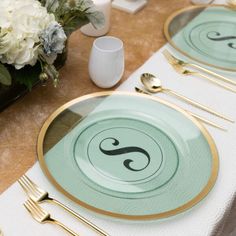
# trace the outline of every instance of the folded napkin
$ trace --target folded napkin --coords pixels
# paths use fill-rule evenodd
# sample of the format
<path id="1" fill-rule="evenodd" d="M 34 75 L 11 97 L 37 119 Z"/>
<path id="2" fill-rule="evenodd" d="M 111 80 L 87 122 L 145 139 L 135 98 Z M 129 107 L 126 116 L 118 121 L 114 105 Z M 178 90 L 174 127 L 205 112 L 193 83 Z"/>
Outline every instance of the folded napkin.
<path id="1" fill-rule="evenodd" d="M 115 219 L 96 214 L 85 209 L 72 202 L 60 193 L 51 185 L 43 174 L 37 162 L 26 174 L 41 187 L 50 192 L 51 196 L 65 203 L 70 207 L 106 231 L 113 236 L 142 236 L 146 235 L 177 236 L 232 236 L 236 235 L 236 222 L 232 221 L 234 207 L 233 204 L 236 200 L 236 125 L 228 123 L 205 112 L 194 108 L 189 105 L 160 93 L 159 96 L 182 107 L 214 121 L 226 127 L 228 131 L 224 132 L 210 126 L 206 126 L 213 138 L 219 151 L 220 165 L 219 175 L 215 186 L 205 199 L 188 211 L 171 218 L 144 222 L 134 222 Z M 139 79 L 141 73 L 146 72 L 152 73 L 158 76 L 163 81 L 163 85 L 213 108 L 236 119 L 236 95 L 228 91 L 222 89 L 202 79 L 195 77 L 185 77 L 177 74 L 166 61 L 161 52 L 166 48 L 174 52 L 167 43 L 160 51 L 156 53 L 142 66 L 129 77 L 117 90 L 134 91 L 135 86 L 141 86 Z M 6 236 L 24 235 L 25 236 L 50 236 L 55 235 L 60 236 L 65 235 L 64 231 L 51 224 L 42 225 L 36 222 L 24 208 L 22 204 L 26 201 L 26 196 L 17 182 L 0 196 L 0 227 Z M 92 236 L 97 234 L 56 206 L 45 203 L 44 208 L 51 212 L 54 217 L 61 221 L 81 235 Z M 234 77 L 233 73 L 224 73 L 229 77 Z M 228 230 L 225 230 L 224 225 L 229 225 Z M 233 222 L 230 226 L 228 222 Z"/>

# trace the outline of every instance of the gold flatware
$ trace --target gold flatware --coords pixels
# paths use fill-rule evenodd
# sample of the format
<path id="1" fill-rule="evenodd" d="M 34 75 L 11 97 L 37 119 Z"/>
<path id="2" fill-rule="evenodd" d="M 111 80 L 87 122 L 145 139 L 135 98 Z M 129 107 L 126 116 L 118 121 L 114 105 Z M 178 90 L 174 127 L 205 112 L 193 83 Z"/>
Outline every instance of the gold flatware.
<path id="1" fill-rule="evenodd" d="M 204 78 L 213 83 L 221 87 L 222 88 L 223 88 L 232 92 L 236 93 L 236 88 L 234 88 L 228 85 L 224 84 L 223 83 L 216 80 L 212 78 L 201 73 L 195 71 L 191 71 L 186 69 L 182 66 L 178 65 L 172 65 L 175 70 L 175 71 L 179 73 L 187 76 L 189 75 L 198 76 Z"/>
<path id="2" fill-rule="evenodd" d="M 75 236 L 79 236 L 79 234 L 77 234 L 66 226 L 60 222 L 52 218 L 51 218 L 50 214 L 43 209 L 35 202 L 31 199 L 28 199 L 24 204 L 25 207 L 35 220 L 39 222 L 40 223 L 50 223 L 58 225 L 71 235 Z"/>
<path id="3" fill-rule="evenodd" d="M 234 120 L 224 115 L 217 112 L 210 108 L 184 96 L 172 90 L 165 88 L 162 87 L 160 79 L 149 73 L 143 73 L 141 76 L 141 81 L 144 86 L 147 90 L 148 91 L 152 93 L 164 92 L 164 93 L 177 97 L 177 98 L 189 103 L 190 104 L 194 106 L 210 113 L 228 121 L 234 123 Z"/>
<path id="4" fill-rule="evenodd" d="M 235 10 L 236 10 L 236 0 L 227 0 L 227 6 L 232 9 Z"/>
<path id="5" fill-rule="evenodd" d="M 200 121 L 212 126 L 221 130 L 226 131 L 228 131 L 225 128 L 211 121 L 196 114 L 189 111 L 190 110 L 184 110 L 188 113 Z M 143 94 L 144 94 L 152 96 L 152 94 L 145 91 L 137 87 L 135 87 L 136 92 Z"/>
<path id="6" fill-rule="evenodd" d="M 24 190 L 29 197 L 36 202 L 40 203 L 45 201 L 53 203 L 58 205 L 68 212 L 69 213 L 91 228 L 101 235 L 105 236 L 109 236 L 109 234 L 108 234 L 100 228 L 82 216 L 71 209 L 67 207 L 67 206 L 55 199 L 50 197 L 48 192 L 40 188 L 31 180 L 25 175 L 23 175 L 18 181 L 18 182 Z"/>
<path id="7" fill-rule="evenodd" d="M 173 66 L 175 65 L 179 65 L 184 67 L 185 66 L 189 66 L 193 68 L 198 69 L 204 72 L 217 78 L 222 80 L 223 81 L 231 84 L 236 85 L 236 81 L 230 79 L 226 77 L 212 71 L 198 65 L 193 63 L 186 62 L 174 56 L 166 49 L 162 52 L 162 53 L 170 64 Z"/>

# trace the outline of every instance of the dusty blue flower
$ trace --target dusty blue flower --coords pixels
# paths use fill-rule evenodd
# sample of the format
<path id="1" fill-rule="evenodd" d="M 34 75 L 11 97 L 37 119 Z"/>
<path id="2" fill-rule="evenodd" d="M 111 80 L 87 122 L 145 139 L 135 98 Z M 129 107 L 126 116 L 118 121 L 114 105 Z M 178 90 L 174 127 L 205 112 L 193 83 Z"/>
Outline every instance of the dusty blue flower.
<path id="1" fill-rule="evenodd" d="M 48 56 L 52 56 L 57 54 L 62 53 L 65 46 L 65 42 L 67 38 L 63 29 L 61 25 L 60 25 L 56 22 L 52 22 L 41 34 L 41 36 L 40 36 L 43 47 L 44 53 Z"/>

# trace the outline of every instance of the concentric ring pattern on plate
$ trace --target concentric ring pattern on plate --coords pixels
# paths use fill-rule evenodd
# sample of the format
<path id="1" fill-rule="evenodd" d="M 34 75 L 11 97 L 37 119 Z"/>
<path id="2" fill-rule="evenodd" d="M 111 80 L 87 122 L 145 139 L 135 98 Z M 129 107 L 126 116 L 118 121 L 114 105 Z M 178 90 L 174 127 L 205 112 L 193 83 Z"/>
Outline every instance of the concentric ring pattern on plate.
<path id="1" fill-rule="evenodd" d="M 60 191 L 81 205 L 93 211 L 112 216 L 130 219 L 145 219 L 166 217 L 183 211 L 191 207 L 201 200 L 211 189 L 216 179 L 218 168 L 218 157 L 214 143 L 207 131 L 196 121 L 180 109 L 158 99 L 134 94 L 105 92 L 90 95 L 74 100 L 55 112 L 44 125 L 39 136 L 38 151 L 40 163 L 47 176 Z"/>

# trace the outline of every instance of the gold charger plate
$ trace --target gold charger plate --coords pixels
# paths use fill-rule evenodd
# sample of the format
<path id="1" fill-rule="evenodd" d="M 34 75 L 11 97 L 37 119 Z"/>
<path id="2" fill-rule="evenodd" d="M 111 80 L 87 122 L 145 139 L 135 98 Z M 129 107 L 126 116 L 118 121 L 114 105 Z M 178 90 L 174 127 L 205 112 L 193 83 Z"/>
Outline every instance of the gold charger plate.
<path id="1" fill-rule="evenodd" d="M 143 220 L 164 218 L 178 214 L 191 208 L 204 198 L 210 191 L 214 185 L 218 174 L 219 163 L 217 149 L 211 136 L 202 125 L 185 111 L 165 101 L 151 96 L 125 92 L 100 92 L 77 98 L 59 108 L 47 119 L 39 134 L 37 149 L 40 165 L 46 176 L 56 188 L 66 196 L 81 206 L 98 213 L 114 217 L 132 220 Z"/>

